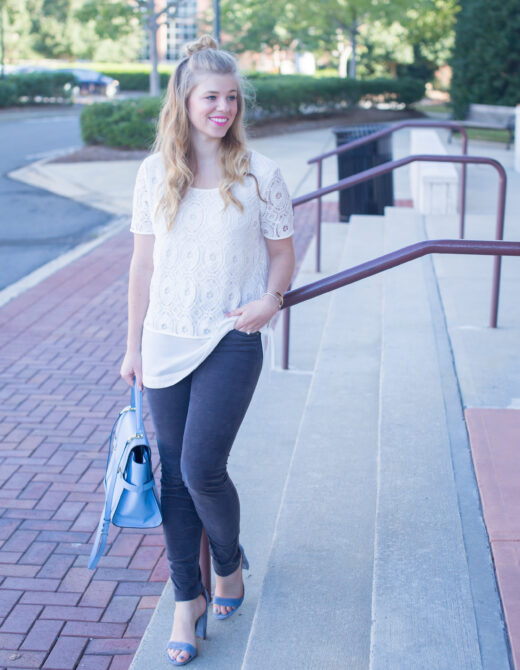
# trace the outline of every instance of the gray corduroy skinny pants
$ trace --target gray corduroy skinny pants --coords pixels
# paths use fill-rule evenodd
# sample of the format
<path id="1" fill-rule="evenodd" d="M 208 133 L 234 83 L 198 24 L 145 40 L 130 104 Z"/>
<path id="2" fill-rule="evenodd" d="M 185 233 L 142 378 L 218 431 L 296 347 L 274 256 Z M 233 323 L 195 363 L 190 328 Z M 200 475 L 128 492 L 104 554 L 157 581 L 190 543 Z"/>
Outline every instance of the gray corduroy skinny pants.
<path id="1" fill-rule="evenodd" d="M 233 442 L 250 403 L 262 369 L 263 353 L 260 332 L 249 334 L 233 329 L 225 335 L 202 363 L 187 376 L 172 386 L 157 389 L 145 387 L 145 393 L 152 416 L 161 463 L 161 507 L 167 557 L 176 601 L 195 599 L 202 591 L 199 557 L 202 526 L 207 532 L 215 573 L 220 576 L 227 576 L 238 568 L 241 556 L 239 547 L 240 507 L 237 491 L 227 471 L 227 462 Z"/>

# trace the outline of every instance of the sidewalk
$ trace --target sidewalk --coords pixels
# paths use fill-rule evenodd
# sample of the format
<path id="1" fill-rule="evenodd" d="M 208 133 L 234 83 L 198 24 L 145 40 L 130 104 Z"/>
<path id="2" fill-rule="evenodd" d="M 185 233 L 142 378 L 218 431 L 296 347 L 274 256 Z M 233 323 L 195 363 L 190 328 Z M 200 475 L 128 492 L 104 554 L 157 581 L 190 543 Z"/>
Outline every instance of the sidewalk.
<path id="1" fill-rule="evenodd" d="M 19 294 L 0 308 L 2 385 L 0 395 L 4 412 L 0 423 L 2 478 L 0 597 L 0 667 L 114 670 L 128 668 L 168 578 L 161 528 L 141 533 L 112 528 L 108 541 L 114 543 L 94 574 L 85 567 L 101 508 L 107 437 L 128 390 L 118 373 L 125 340 L 127 270 L 133 241 L 126 227 L 35 285 Z M 31 173 L 69 197 L 90 199 L 96 192 L 96 206 L 128 216 L 136 162 L 101 164 L 39 164 Z M 487 461 L 477 468 L 484 506 L 492 505 L 498 528 L 503 521 L 508 536 L 490 535 L 494 552 L 500 540 L 503 556 L 511 556 L 505 572 L 499 575 L 502 599 L 512 605 L 509 627 L 520 633 L 517 611 L 519 578 L 514 570 L 518 543 L 516 524 L 503 519 L 510 509 L 520 510 L 520 496 L 510 469 L 518 467 L 512 457 L 505 468 L 495 466 L 489 491 L 484 481 Z M 252 141 L 253 146 L 278 161 L 294 196 L 315 188 L 314 170 L 306 165 L 307 158 L 333 147 L 333 136 L 325 130 Z M 446 310 L 450 335 L 459 345 L 454 352 L 465 404 L 468 397 L 465 369 L 467 323 L 450 322 L 450 309 Z M 313 234 L 313 206 L 296 210 L 295 243 L 300 264 Z M 487 177 L 480 174 L 470 182 L 469 209 L 489 211 Z M 475 462 L 483 452 L 476 444 L 489 425 L 477 423 L 486 415 L 467 412 Z M 509 191 L 507 239 L 518 239 L 516 188 Z M 498 388 L 494 360 L 479 387 L 483 394 Z M 504 340 L 502 355 L 517 360 L 517 339 Z M 324 207 L 326 220 L 338 220 L 334 196 L 329 196 Z M 477 409 L 501 408 L 499 394 L 490 394 Z M 507 477 L 509 484 L 507 506 L 493 506 Z M 336 179 L 334 160 L 325 163 L 324 185 Z M 304 375 L 291 377 L 293 386 L 302 392 L 309 382 Z M 408 199 L 405 178 L 399 177 L 396 197 Z M 520 653 L 520 636 L 513 638 L 514 654 Z M 456 319 L 469 287 L 451 315 Z M 397 151 L 405 151 L 406 136 L 403 132 Z M 509 371 L 500 369 L 499 383 L 505 383 Z M 491 149 L 501 159 L 509 159 L 504 150 Z M 515 423 L 504 435 L 510 440 Z M 154 448 L 154 464 L 158 467 L 158 454 Z M 515 333 L 519 324 L 507 323 Z"/>
<path id="2" fill-rule="evenodd" d="M 112 527 L 107 541 L 113 545 L 94 573 L 85 566 L 101 510 L 107 439 L 115 418 L 129 391 L 118 375 L 125 342 L 127 275 L 132 246 L 128 218 L 122 231 L 121 222 L 101 244 L 80 249 L 76 258 L 27 290 L 21 281 L 15 298 L 12 289 L 4 292 L 9 301 L 0 308 L 2 385 L 0 399 L 3 409 L 0 425 L 2 513 L 0 517 L 0 667 L 121 670 L 129 666 L 168 577 L 161 527 L 143 533 Z M 92 192 L 99 194 L 95 203 L 112 212 L 114 193 L 127 217 L 137 163 L 47 165 L 43 161 L 25 170 L 24 176 L 45 175 L 44 185 L 72 198 L 79 195 L 78 184 L 89 184 L 84 199 L 92 204 Z M 313 234 L 313 206 L 300 208 L 295 221 L 295 245 L 299 264 Z M 302 156 L 301 169 L 291 171 L 290 188 L 304 182 L 308 171 Z M 328 137 L 323 133 L 306 147 L 307 155 L 320 152 Z M 337 219 L 336 203 L 328 201 L 323 212 Z M 154 464 L 160 463 L 154 447 Z M 262 139 L 262 150 L 270 148 Z"/>

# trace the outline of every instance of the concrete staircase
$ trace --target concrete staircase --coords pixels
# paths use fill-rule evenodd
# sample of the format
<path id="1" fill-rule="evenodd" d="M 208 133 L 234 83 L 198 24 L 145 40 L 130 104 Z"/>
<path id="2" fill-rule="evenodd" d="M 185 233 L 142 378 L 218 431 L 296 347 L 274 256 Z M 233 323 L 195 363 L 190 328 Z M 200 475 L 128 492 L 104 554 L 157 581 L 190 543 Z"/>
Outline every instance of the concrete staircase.
<path id="1" fill-rule="evenodd" d="M 294 307 L 291 316 L 290 371 L 265 370 L 232 452 L 229 469 L 241 497 L 241 538 L 252 568 L 244 574 L 246 598 L 238 613 L 224 622 L 209 617 L 207 640 L 199 642 L 198 668 L 234 670 L 336 668 L 355 670 L 451 670 L 504 669 L 510 667 L 505 629 L 468 446 L 459 393 L 432 260 L 425 258 Z M 353 217 L 351 224 L 324 224 L 322 277 L 423 238 L 423 219 L 411 210 L 390 209 L 385 217 Z M 169 581 L 133 661 L 131 670 L 170 667 L 165 651 L 175 605 Z M 311 245 L 295 287 L 318 278 L 312 270 L 314 250 Z"/>

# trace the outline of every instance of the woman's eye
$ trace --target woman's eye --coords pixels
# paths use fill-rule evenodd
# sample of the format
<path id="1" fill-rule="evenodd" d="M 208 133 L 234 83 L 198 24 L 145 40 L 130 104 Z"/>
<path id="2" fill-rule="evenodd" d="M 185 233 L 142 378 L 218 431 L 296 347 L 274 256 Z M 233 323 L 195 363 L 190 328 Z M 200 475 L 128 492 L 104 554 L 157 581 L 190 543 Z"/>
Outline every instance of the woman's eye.
<path id="1" fill-rule="evenodd" d="M 206 99 L 211 100 L 215 100 L 217 96 L 213 95 L 208 95 L 206 98 Z M 235 95 L 231 95 L 227 98 L 232 101 L 233 101 L 237 99 L 237 96 Z"/>

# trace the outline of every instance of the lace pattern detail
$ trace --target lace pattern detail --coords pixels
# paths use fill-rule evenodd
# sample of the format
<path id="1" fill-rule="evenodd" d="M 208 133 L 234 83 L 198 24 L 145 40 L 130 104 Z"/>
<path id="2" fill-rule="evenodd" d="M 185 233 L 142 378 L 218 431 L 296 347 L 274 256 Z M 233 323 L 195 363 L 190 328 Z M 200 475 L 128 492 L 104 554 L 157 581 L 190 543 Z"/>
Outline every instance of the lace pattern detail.
<path id="1" fill-rule="evenodd" d="M 132 217 L 130 231 L 135 233 L 150 234 L 154 234 L 148 193 L 148 189 L 146 181 L 146 169 L 144 160 L 139 167 L 137 174 L 133 197 Z"/>
<path id="2" fill-rule="evenodd" d="M 200 337 L 212 335 L 225 317 L 225 313 L 262 296 L 266 288 L 269 268 L 269 256 L 264 237 L 277 239 L 290 236 L 293 232 L 292 206 L 288 191 L 279 169 L 271 160 L 256 152 L 252 152 L 251 168 L 258 180 L 260 192 L 267 203 L 260 201 L 253 177 L 246 178 L 243 184 L 235 184 L 232 190 L 244 207 L 243 213 L 232 203 L 225 209 L 218 189 L 189 189 L 180 206 L 172 229 L 168 232 L 162 212 L 154 215 L 164 176 L 164 168 L 159 154 L 154 154 L 143 161 L 137 175 L 131 228 L 132 232 L 155 233 L 154 268 L 150 286 L 150 299 L 144 325 L 148 330 L 175 335 Z"/>
<path id="3" fill-rule="evenodd" d="M 291 199 L 285 182 L 278 167 L 269 179 L 266 191 L 261 194 L 267 202 L 261 202 L 260 206 L 261 214 L 261 224 L 264 237 L 271 239 L 278 239 L 287 237 L 291 235 L 293 231 L 293 212 Z"/>

